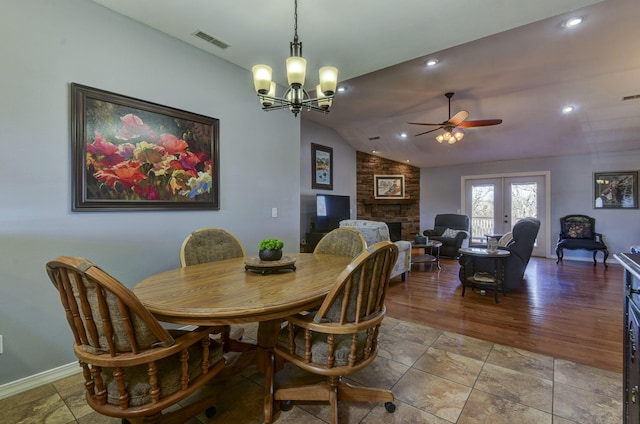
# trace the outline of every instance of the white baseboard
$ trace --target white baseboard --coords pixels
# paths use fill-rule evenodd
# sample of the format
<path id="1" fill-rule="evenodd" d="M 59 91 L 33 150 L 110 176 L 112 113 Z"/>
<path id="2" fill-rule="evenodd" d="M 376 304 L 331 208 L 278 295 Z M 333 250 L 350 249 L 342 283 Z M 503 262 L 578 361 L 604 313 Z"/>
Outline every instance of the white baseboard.
<path id="1" fill-rule="evenodd" d="M 82 372 L 82 370 L 77 361 L 72 363 L 49 370 L 2 385 L 0 385 L 0 400 L 38 387 L 75 374 Z"/>
<path id="2" fill-rule="evenodd" d="M 0 386 L 0 400 L 38 387 L 75 374 L 83 372 L 77 361 L 75 362 L 52 369 L 5 384 Z M 198 327 L 192 325 L 180 327 L 181 330 L 193 330 Z"/>

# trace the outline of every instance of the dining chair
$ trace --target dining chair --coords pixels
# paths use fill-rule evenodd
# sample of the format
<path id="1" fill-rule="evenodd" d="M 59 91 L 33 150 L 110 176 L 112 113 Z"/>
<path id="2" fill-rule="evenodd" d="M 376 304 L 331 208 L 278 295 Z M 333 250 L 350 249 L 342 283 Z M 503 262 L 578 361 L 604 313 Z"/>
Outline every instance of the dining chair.
<path id="1" fill-rule="evenodd" d="M 234 258 L 245 257 L 246 253 L 242 244 L 235 236 L 223 229 L 217 228 L 202 228 L 194 231 L 186 237 L 182 244 L 179 257 L 181 266 L 186 266 Z"/>
<path id="2" fill-rule="evenodd" d="M 147 423 L 182 422 L 204 411 L 208 418 L 215 414 L 214 398 L 208 396 L 180 409 L 173 407 L 180 401 L 191 395 L 213 378 L 226 366 L 221 345 L 209 337 L 219 331 L 221 327 L 199 327 L 192 331 L 166 330 L 130 290 L 109 274 L 85 258 L 62 256 L 45 264 L 47 272 L 58 292 L 74 339 L 73 349 L 83 371 L 86 400 L 90 407 L 101 414 L 122 419 L 122 422 Z M 170 407 L 171 411 L 162 411 Z"/>
<path id="3" fill-rule="evenodd" d="M 235 258 L 245 257 L 246 253 L 242 244 L 234 235 L 223 229 L 206 227 L 195 230 L 186 237 L 181 246 L 179 256 L 181 267 Z M 222 332 L 224 343 L 223 347 L 225 352 L 244 352 L 250 349 L 255 349 L 254 345 L 241 342 L 244 332 L 244 328 L 240 327 L 235 327 L 232 332 L 231 325 L 225 325 Z"/>
<path id="4" fill-rule="evenodd" d="M 281 401 L 281 410 L 288 410 L 291 406 L 291 401 L 328 401 L 330 405 L 331 423 L 336 424 L 338 420 L 338 401 L 384 402 L 388 412 L 395 412 L 394 397 L 390 390 L 378 388 L 355 386 L 342 382 L 342 378 L 362 370 L 371 364 L 377 357 L 379 328 L 386 312 L 384 302 L 388 287 L 391 271 L 397 259 L 398 247 L 390 241 L 382 241 L 371 246 L 359 254 L 340 274 L 317 312 L 287 317 L 288 323 L 281 331 L 274 349 L 275 355 L 310 373 L 326 376 L 326 381 L 314 385 L 276 388 L 273 399 Z M 266 384 L 273 386 L 273 381 Z"/>
<path id="5" fill-rule="evenodd" d="M 337 228 L 326 234 L 317 244 L 313 252 L 315 254 L 332 254 L 342 256 L 355 257 L 366 249 L 367 245 L 366 241 L 360 232 L 351 228 Z"/>

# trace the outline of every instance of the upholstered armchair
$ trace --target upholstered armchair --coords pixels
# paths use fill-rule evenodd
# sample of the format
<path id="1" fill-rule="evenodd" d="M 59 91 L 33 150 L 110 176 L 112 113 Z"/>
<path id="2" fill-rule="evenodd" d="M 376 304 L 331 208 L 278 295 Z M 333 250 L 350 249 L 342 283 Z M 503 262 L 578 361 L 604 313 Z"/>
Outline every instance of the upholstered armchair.
<path id="1" fill-rule="evenodd" d="M 531 256 L 540 225 L 540 221 L 536 218 L 529 217 L 522 219 L 515 224 L 511 233 L 512 238 L 505 247 L 497 247 L 500 249 L 509 251 L 510 255 L 503 260 L 504 266 L 504 279 L 506 283 L 506 289 L 515 289 L 520 287 L 524 276 L 525 271 Z M 460 255 L 459 260 L 460 266 L 459 277 L 463 284 L 467 278 L 472 276 L 477 272 L 486 272 L 491 274 L 495 274 L 495 267 L 496 263 L 493 258 L 484 258 L 465 255 Z"/>
<path id="2" fill-rule="evenodd" d="M 607 267 L 606 261 L 609 254 L 606 244 L 604 243 L 602 234 L 595 231 L 595 218 L 584 215 L 568 215 L 560 218 L 561 228 L 556 247 L 557 263 L 561 262 L 563 258 L 563 249 L 576 250 L 585 250 L 593 252 L 593 261 L 595 266 L 597 264 L 596 257 L 598 251 L 602 251 L 604 256 L 603 261 L 605 268 Z"/>
<path id="3" fill-rule="evenodd" d="M 352 228 L 357 230 L 363 235 L 368 247 L 376 243 L 382 241 L 390 241 L 389 229 L 386 223 L 378 221 L 364 220 L 342 220 L 339 225 L 340 228 Z M 411 268 L 411 242 L 399 240 L 394 242 L 398 248 L 399 252 L 398 258 L 391 273 L 391 278 L 401 275 L 401 281 L 405 281 Z"/>
<path id="4" fill-rule="evenodd" d="M 435 216 L 434 229 L 423 230 L 423 235 L 429 237 L 429 239 L 441 242 L 440 255 L 452 258 L 458 257 L 458 252 L 461 247 L 468 247 L 470 236 L 469 232 L 470 226 L 470 220 L 467 215 L 451 214 L 440 214 Z"/>

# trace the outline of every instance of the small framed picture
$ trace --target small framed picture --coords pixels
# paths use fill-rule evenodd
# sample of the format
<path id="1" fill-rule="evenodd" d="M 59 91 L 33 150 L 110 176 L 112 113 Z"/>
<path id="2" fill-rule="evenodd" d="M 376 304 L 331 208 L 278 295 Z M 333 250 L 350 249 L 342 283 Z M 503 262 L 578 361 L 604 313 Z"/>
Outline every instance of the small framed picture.
<path id="1" fill-rule="evenodd" d="M 605 208 L 613 209 L 632 208 L 638 208 L 638 203 L 637 199 L 638 191 L 638 171 L 620 171 L 616 172 L 598 172 L 594 173 L 594 209 Z"/>
<path id="2" fill-rule="evenodd" d="M 312 189 L 318 189 L 333 190 L 333 148 L 325 146 L 313 143 L 311 144 L 312 178 Z"/>
<path id="3" fill-rule="evenodd" d="M 405 192 L 404 175 L 374 175 L 374 197 L 377 199 L 403 199 L 405 196 Z"/>

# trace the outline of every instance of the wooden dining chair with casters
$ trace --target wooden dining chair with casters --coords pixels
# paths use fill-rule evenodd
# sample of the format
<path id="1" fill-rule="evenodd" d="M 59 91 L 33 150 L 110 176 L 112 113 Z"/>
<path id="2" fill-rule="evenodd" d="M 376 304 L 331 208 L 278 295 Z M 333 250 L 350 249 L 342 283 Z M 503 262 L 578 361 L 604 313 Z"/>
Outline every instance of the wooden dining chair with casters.
<path id="1" fill-rule="evenodd" d="M 351 228 L 337 228 L 326 234 L 317 244 L 313 252 L 315 254 L 331 254 L 341 256 L 355 257 L 368 247 L 367 246 L 366 241 L 360 232 Z"/>
<path id="2" fill-rule="evenodd" d="M 371 246 L 356 257 L 339 276 L 317 312 L 289 317 L 287 325 L 281 330 L 275 350 L 275 355 L 310 373 L 326 376 L 326 381 L 319 384 L 299 387 L 276 388 L 273 399 L 281 401 L 281 410 L 288 410 L 291 406 L 291 401 L 328 401 L 330 405 L 331 423 L 336 424 L 338 419 L 338 401 L 384 402 L 388 412 L 395 412 L 394 397 L 390 390 L 350 385 L 341 381 L 343 376 L 347 376 L 362 370 L 371 364 L 377 356 L 379 329 L 386 312 L 384 303 L 391 271 L 398 257 L 398 247 L 392 242 L 384 241 Z M 273 381 L 267 380 L 267 385 L 273 386 Z"/>
<path id="3" fill-rule="evenodd" d="M 228 259 L 245 257 L 246 253 L 242 244 L 234 235 L 223 229 L 217 228 L 201 228 L 192 232 L 186 237 L 181 246 L 179 256 L 180 263 L 182 267 L 199 264 L 224 260 Z M 224 352 L 244 352 L 251 349 L 255 349 L 255 346 L 250 344 L 241 342 L 244 332 L 244 328 L 240 327 L 234 327 L 233 331 L 229 325 L 224 325 L 222 334 L 225 341 Z"/>
<path id="4" fill-rule="evenodd" d="M 219 327 L 199 327 L 192 331 L 166 330 L 130 290 L 113 277 L 85 258 L 62 256 L 46 264 L 47 273 L 58 291 L 74 340 L 73 350 L 83 371 L 86 400 L 90 407 L 101 414 L 122 419 L 122 423 L 182 423 L 203 411 L 209 418 L 215 414 L 214 397 L 208 396 L 180 409 L 171 408 L 171 412 L 163 411 L 193 394 L 218 374 L 225 366 L 221 345 L 212 339 L 210 335 L 219 331 Z"/>

